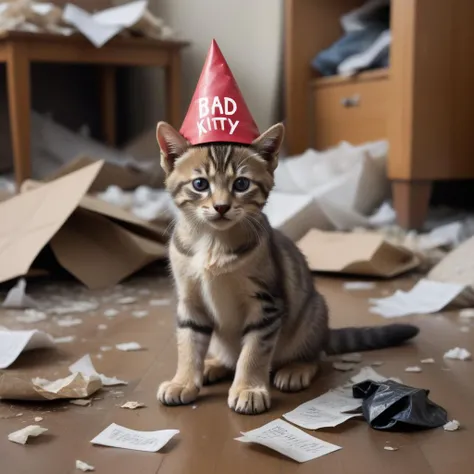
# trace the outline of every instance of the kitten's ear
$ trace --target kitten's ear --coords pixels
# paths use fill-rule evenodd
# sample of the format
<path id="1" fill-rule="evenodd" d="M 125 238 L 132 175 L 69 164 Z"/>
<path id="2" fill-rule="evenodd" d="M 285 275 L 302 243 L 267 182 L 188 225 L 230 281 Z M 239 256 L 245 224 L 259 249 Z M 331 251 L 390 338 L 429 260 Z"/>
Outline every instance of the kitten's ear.
<path id="1" fill-rule="evenodd" d="M 271 127 L 252 142 L 252 146 L 262 157 L 266 159 L 272 172 L 277 167 L 278 159 L 278 155 L 284 136 L 284 126 L 281 122 Z"/>
<path id="2" fill-rule="evenodd" d="M 161 165 L 166 174 L 170 174 L 174 167 L 175 160 L 185 152 L 188 148 L 189 144 L 183 136 L 170 125 L 165 122 L 158 122 L 156 133 L 157 141 L 161 151 Z"/>

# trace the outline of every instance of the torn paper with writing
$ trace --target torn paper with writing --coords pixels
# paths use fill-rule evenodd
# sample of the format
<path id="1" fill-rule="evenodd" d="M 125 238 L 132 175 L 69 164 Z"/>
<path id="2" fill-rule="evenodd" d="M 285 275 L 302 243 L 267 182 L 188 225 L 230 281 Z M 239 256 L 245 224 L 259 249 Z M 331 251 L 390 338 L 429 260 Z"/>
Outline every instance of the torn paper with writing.
<path id="1" fill-rule="evenodd" d="M 409 292 L 398 290 L 393 295 L 386 298 L 372 299 L 370 301 L 373 306 L 370 309 L 371 312 L 387 318 L 399 317 L 414 314 L 426 314 L 439 312 L 451 304 L 465 304 L 466 302 L 474 300 L 474 292 L 461 284 L 439 282 L 425 279 L 421 279 Z"/>
<path id="2" fill-rule="evenodd" d="M 353 399 L 351 390 L 336 389 L 328 392 L 299 406 L 294 410 L 283 415 L 283 417 L 292 423 L 302 427 L 302 428 L 314 430 L 327 427 L 334 427 L 356 416 L 360 416 L 360 413 L 354 413 L 348 414 L 344 412 L 357 410 L 362 404 L 361 400 Z"/>
<path id="3" fill-rule="evenodd" d="M 341 449 L 341 447 L 321 440 L 310 435 L 282 420 L 277 419 L 261 427 L 251 431 L 241 433 L 241 437 L 236 438 L 237 441 L 248 443 L 256 443 L 265 446 L 278 452 L 300 463 L 306 462 Z"/>
<path id="4" fill-rule="evenodd" d="M 6 369 L 15 361 L 22 352 L 42 348 L 49 348 L 54 347 L 54 342 L 51 336 L 41 331 L 35 330 L 23 331 L 0 331 L 0 369 Z"/>
<path id="5" fill-rule="evenodd" d="M 88 376 L 98 376 L 101 380 L 104 386 L 127 385 L 128 382 L 119 379 L 115 377 L 108 377 L 103 374 L 99 374 L 94 367 L 91 358 L 89 354 L 87 354 L 81 358 L 69 367 L 69 371 L 73 373 L 78 372 Z"/>
<path id="6" fill-rule="evenodd" d="M 85 376 L 78 373 L 72 374 L 67 377 L 52 381 L 38 377 L 33 379 L 23 376 L 18 376 L 6 373 L 0 374 L 0 398 L 12 400 L 52 400 L 74 398 L 82 398 L 90 396 L 102 387 L 102 383 L 97 376 Z"/>
<path id="7" fill-rule="evenodd" d="M 91 443 L 100 445 L 132 450 L 150 452 L 157 452 L 171 440 L 180 431 L 172 429 L 153 431 L 140 431 L 129 429 L 113 423 L 91 440 Z"/>
<path id="8" fill-rule="evenodd" d="M 14 287 L 10 289 L 3 303 L 2 302 L 2 307 L 7 308 L 17 309 L 24 308 L 36 308 L 38 305 L 35 300 L 26 294 L 26 280 L 22 278 L 17 283 Z"/>
<path id="9" fill-rule="evenodd" d="M 8 436 L 8 440 L 13 442 L 19 444 L 25 445 L 29 437 L 36 437 L 49 430 L 38 425 L 30 425 L 19 430 L 11 433 Z"/>

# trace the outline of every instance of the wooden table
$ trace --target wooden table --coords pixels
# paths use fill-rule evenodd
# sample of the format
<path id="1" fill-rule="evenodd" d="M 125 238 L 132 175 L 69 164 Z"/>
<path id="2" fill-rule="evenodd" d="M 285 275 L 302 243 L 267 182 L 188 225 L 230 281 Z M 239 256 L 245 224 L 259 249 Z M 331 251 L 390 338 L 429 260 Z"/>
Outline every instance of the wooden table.
<path id="1" fill-rule="evenodd" d="M 102 123 L 105 139 L 110 146 L 115 144 L 116 95 L 115 80 L 116 66 L 153 66 L 165 68 L 166 106 L 166 121 L 179 128 L 181 116 L 180 90 L 181 86 L 181 51 L 188 43 L 180 41 L 167 41 L 138 38 L 116 37 L 100 49 L 95 47 L 82 35 L 74 35 L 69 37 L 47 34 L 34 34 L 19 32 L 10 32 L 0 36 L 0 62 L 6 63 L 9 107 L 14 165 L 16 180 L 18 184 L 31 176 L 30 113 L 31 109 L 30 78 L 30 64 L 34 62 L 53 63 L 86 64 L 99 65 L 101 70 L 101 99 Z"/>

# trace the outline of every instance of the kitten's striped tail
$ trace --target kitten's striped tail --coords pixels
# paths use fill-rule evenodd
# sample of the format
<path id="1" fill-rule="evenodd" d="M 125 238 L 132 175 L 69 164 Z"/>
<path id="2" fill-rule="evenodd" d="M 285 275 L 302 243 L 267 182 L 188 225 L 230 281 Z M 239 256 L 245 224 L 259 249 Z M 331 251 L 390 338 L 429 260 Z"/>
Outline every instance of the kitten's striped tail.
<path id="1" fill-rule="evenodd" d="M 416 336 L 419 331 L 418 327 L 408 324 L 389 324 L 389 325 L 369 327 L 354 327 L 330 330 L 328 341 L 326 348 L 326 354 L 331 355 L 373 350 L 396 346 Z"/>

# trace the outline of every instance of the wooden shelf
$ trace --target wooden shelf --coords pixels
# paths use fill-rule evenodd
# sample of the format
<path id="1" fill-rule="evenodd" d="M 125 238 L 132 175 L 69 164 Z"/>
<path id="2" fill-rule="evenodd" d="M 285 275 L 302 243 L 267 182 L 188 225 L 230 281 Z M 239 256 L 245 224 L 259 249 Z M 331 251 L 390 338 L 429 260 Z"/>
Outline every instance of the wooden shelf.
<path id="1" fill-rule="evenodd" d="M 377 69 L 366 71 L 356 75 L 352 76 L 342 76 L 338 75 L 334 76 L 317 77 L 312 79 L 311 84 L 314 87 L 323 87 L 335 85 L 350 84 L 361 82 L 371 81 L 384 79 L 388 79 L 390 72 L 388 68 L 383 68 L 381 69 Z"/>

